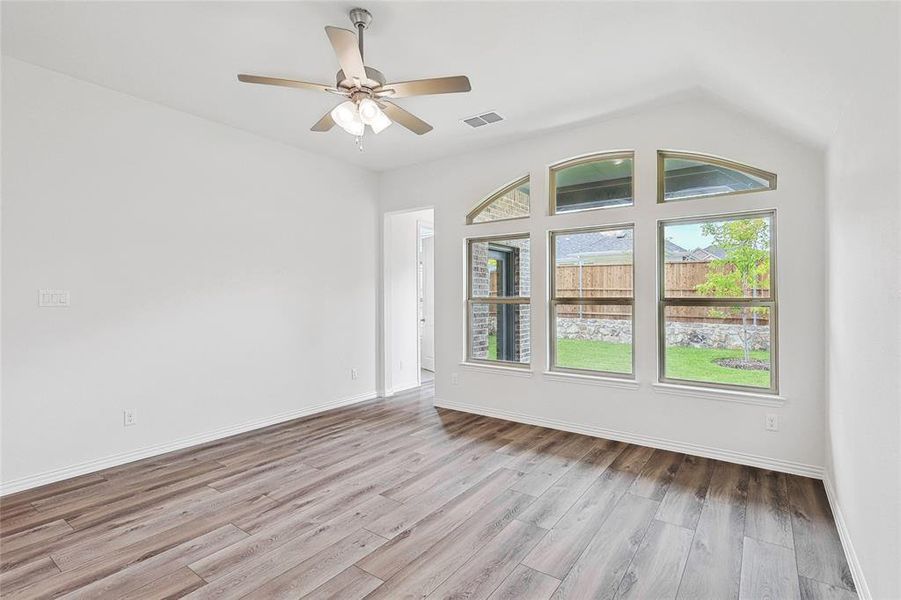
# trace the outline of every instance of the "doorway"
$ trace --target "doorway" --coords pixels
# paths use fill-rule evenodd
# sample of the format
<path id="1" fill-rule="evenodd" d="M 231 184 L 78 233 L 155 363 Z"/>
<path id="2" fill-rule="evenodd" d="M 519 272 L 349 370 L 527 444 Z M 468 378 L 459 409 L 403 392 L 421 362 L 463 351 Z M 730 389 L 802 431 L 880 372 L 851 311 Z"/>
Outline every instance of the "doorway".
<path id="1" fill-rule="evenodd" d="M 383 230 L 383 380 L 382 393 L 386 396 L 430 382 L 434 379 L 436 367 L 435 286 L 435 251 L 434 212 L 431 208 L 385 214 Z"/>
<path id="2" fill-rule="evenodd" d="M 516 351 L 515 340 L 516 320 L 515 305 L 506 304 L 492 305 L 496 312 L 494 316 L 496 320 L 496 360 L 516 362 Z M 496 290 L 497 295 L 501 297 L 511 295 L 515 287 L 515 271 L 513 249 L 508 247 L 501 247 L 489 246 L 489 276 L 495 280 L 491 284 Z"/>

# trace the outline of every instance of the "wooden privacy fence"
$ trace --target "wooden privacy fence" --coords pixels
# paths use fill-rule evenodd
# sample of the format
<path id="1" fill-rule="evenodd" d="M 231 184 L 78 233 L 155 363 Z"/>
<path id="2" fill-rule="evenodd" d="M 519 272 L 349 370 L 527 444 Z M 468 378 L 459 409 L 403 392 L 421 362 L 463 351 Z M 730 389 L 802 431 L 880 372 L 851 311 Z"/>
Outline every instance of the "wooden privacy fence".
<path id="1" fill-rule="evenodd" d="M 595 298 L 628 296 L 633 293 L 633 270 L 631 264 L 593 264 L 589 265 L 561 265 L 556 268 L 557 297 L 576 297 Z M 697 286 L 705 282 L 710 262 L 667 262 L 664 272 L 667 294 L 671 297 L 703 297 L 696 290 Z M 558 316 L 572 318 L 605 319 L 631 319 L 631 307 L 627 305 L 567 305 L 558 303 Z M 721 315 L 711 314 L 711 309 L 704 307 L 678 307 L 667 308 L 667 321 L 688 321 L 702 323 L 740 323 L 742 319 L 739 314 Z M 489 286 L 492 296 L 497 291 L 497 271 L 489 273 Z M 768 325 L 768 320 L 766 312 L 758 311 L 754 318 L 756 325 Z M 760 297 L 768 297 L 768 289 L 759 290 Z M 489 311 L 494 314 L 493 306 Z"/>
<path id="2" fill-rule="evenodd" d="M 563 265 L 556 268 L 557 297 L 580 297 L 595 298 L 627 296 L 633 293 L 632 264 L 593 264 L 589 265 Z M 705 262 L 665 263 L 664 275 L 667 294 L 671 297 L 703 297 L 695 289 L 706 280 L 710 262 Z M 631 314 L 631 306 L 615 305 L 596 306 L 586 305 L 558 305 L 558 315 L 562 317 L 579 317 L 597 319 L 628 319 Z M 703 307 L 670 307 L 667 312 L 667 320 L 718 323 L 740 323 L 742 318 L 738 315 L 723 316 L 711 315 L 710 309 Z M 757 325 L 767 325 L 766 315 L 756 314 Z M 762 290 L 761 296 L 769 295 L 767 290 Z"/>

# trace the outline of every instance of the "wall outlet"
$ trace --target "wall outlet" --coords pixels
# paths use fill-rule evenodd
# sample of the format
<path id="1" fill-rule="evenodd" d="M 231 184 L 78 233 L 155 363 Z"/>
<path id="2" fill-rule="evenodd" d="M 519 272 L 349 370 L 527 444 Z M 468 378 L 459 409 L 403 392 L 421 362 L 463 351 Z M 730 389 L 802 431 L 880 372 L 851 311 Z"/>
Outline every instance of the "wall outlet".
<path id="1" fill-rule="evenodd" d="M 769 431 L 778 431 L 779 427 L 778 422 L 778 415 L 769 413 L 771 414 L 766 414 L 765 421 L 765 429 Z"/>
<path id="2" fill-rule="evenodd" d="M 458 373 L 454 372 L 451 375 L 451 382 L 454 386 L 459 384 L 459 377 Z"/>
<path id="3" fill-rule="evenodd" d="M 399 369 L 402 370 L 403 370 L 404 366 L 404 364 L 402 360 L 400 360 L 399 363 Z"/>
<path id="4" fill-rule="evenodd" d="M 351 371 L 351 377 L 354 381 L 355 380 L 358 378 L 358 372 L 356 368 L 352 368 Z"/>
<path id="5" fill-rule="evenodd" d="M 129 427 L 127 426 L 132 426 L 136 424 L 136 409 L 125 409 L 123 412 L 123 416 L 124 426 Z"/>

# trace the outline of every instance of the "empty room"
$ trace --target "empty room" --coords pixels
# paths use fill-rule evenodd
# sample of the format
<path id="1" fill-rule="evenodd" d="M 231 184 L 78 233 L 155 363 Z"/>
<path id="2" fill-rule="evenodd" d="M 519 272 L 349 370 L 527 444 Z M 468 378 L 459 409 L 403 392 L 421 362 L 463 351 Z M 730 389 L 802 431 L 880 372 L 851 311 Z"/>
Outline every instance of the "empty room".
<path id="1" fill-rule="evenodd" d="M 0 129 L 0 599 L 200 599 L 735 600 L 901 600 L 901 1 L 370 1 L 5 1 L 0 2 L 2 65 Z"/>

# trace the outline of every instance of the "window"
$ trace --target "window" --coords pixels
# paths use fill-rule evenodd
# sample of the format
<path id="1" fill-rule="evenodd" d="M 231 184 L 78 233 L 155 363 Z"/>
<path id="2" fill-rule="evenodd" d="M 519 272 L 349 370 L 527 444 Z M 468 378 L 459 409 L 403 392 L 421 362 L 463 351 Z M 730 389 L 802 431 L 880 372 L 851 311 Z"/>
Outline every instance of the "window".
<path id="1" fill-rule="evenodd" d="M 494 193 L 477 205 L 467 216 L 466 223 L 470 224 L 513 219 L 529 217 L 530 211 L 530 180 L 528 175 Z"/>
<path id="2" fill-rule="evenodd" d="M 624 377 L 633 377 L 633 226 L 623 226 L 550 232 L 551 273 L 550 278 L 551 299 L 550 306 L 550 370 Z"/>
<path id="3" fill-rule="evenodd" d="M 570 160 L 551 167 L 549 176 L 550 202 L 550 214 L 633 205 L 633 151 L 599 154 Z"/>
<path id="4" fill-rule="evenodd" d="M 717 157 L 695 153 L 666 151 L 659 150 L 658 155 L 658 203 L 696 198 L 736 194 L 776 189 L 776 175 L 766 171 Z"/>
<path id="5" fill-rule="evenodd" d="M 527 234 L 468 240 L 468 360 L 507 363 L 514 365 L 527 365 L 530 361 L 530 242 Z"/>
<path id="6" fill-rule="evenodd" d="M 775 211 L 665 221 L 659 223 L 659 351 L 660 381 L 673 383 L 690 383 L 701 386 L 777 391 L 776 358 Z"/>

